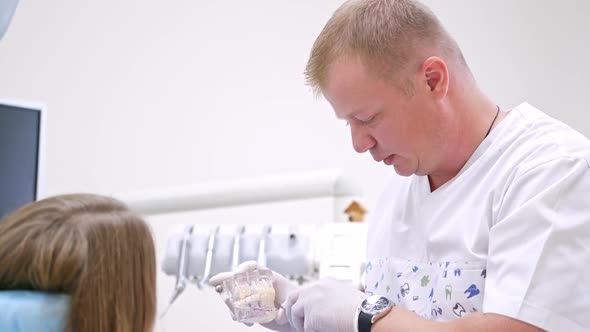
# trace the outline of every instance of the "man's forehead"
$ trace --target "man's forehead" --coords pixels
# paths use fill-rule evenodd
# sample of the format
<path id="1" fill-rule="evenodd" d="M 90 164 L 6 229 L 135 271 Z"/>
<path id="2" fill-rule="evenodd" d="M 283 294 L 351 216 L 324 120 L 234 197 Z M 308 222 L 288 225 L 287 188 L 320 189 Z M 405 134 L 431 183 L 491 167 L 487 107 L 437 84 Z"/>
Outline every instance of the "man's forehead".
<path id="1" fill-rule="evenodd" d="M 334 91 L 338 90 L 357 89 L 359 85 L 363 83 L 369 79 L 366 71 L 360 60 L 356 58 L 346 57 L 342 57 L 337 59 L 329 66 L 327 71 L 325 88 L 322 90 Z"/>
<path id="2" fill-rule="evenodd" d="M 383 104 L 384 94 L 392 87 L 382 81 L 368 76 L 360 62 L 346 60 L 342 60 L 333 64 L 330 68 L 327 83 L 322 92 L 327 101 L 331 104 L 337 118 L 342 119 L 349 119 L 360 114 L 373 112 Z"/>
<path id="3" fill-rule="evenodd" d="M 322 93 L 326 99 L 332 106 L 338 118 L 348 118 L 352 114 L 365 107 L 363 99 L 367 98 L 369 85 L 362 70 L 362 66 L 359 66 L 358 62 L 345 58 L 341 58 L 330 65 L 327 74 L 326 83 L 322 90 Z"/>

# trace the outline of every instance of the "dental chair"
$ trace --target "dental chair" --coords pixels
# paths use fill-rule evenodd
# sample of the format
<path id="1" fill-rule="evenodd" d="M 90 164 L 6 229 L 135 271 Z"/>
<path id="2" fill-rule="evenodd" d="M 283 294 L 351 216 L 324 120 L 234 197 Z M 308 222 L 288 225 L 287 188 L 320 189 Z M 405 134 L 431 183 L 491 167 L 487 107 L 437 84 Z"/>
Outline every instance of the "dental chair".
<path id="1" fill-rule="evenodd" d="M 63 332 L 65 327 L 66 320 L 69 308 L 69 296 L 64 294 L 47 293 L 38 291 L 14 290 L 0 290 L 0 331 L 5 332 Z"/>

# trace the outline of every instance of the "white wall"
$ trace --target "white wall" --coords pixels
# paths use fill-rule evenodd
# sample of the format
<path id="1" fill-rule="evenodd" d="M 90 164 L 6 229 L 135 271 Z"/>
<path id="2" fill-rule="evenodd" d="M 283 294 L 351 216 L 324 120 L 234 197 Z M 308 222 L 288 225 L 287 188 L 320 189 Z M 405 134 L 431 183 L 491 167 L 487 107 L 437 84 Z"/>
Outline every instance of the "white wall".
<path id="1" fill-rule="evenodd" d="M 111 194 L 208 181 L 339 167 L 365 183 L 365 203 L 371 207 L 390 168 L 375 164 L 369 156 L 360 156 L 353 153 L 345 124 L 335 120 L 327 103 L 313 98 L 308 88 L 304 86 L 302 73 L 311 44 L 330 15 L 342 1 L 338 0 L 178 1 L 77 1 L 57 0 L 53 1 L 21 1 L 10 29 L 0 44 L 0 95 L 46 103 L 49 109 L 46 195 L 76 191 L 87 191 Z M 500 106 L 509 107 L 526 100 L 590 136 L 590 123 L 586 105 L 586 83 L 590 74 L 588 41 L 590 2 L 583 0 L 544 1 L 534 0 L 428 0 L 431 6 L 461 44 L 466 57 L 481 85 Z M 243 327 L 227 321 L 227 314 L 215 294 L 203 294 L 191 289 L 179 302 L 165 322 L 169 331 L 218 330 L 238 330 Z M 153 222 L 159 246 L 165 242 L 166 222 L 157 218 Z M 164 277 L 160 284 L 162 300 L 167 300 L 172 281 Z"/>

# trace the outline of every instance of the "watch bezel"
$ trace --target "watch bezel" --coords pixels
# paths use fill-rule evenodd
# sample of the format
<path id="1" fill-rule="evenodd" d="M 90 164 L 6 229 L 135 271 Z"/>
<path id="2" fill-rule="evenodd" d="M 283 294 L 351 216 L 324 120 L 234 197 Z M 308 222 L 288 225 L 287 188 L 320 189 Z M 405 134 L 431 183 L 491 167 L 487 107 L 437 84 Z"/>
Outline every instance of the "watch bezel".
<path id="1" fill-rule="evenodd" d="M 360 306 L 361 311 L 369 315 L 374 316 L 384 312 L 391 308 L 392 304 L 390 300 L 386 297 L 378 295 L 373 295 L 363 300 Z"/>

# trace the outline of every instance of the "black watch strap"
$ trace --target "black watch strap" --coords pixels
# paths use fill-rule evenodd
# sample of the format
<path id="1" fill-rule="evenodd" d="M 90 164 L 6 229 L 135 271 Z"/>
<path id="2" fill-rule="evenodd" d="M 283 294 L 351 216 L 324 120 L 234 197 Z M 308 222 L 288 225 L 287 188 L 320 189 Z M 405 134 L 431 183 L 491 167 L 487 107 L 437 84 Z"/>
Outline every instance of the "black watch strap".
<path id="1" fill-rule="evenodd" d="M 358 318 L 358 331 L 361 332 L 370 332 L 372 324 L 372 318 L 373 316 L 362 311 L 360 311 Z"/>

